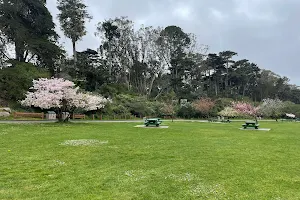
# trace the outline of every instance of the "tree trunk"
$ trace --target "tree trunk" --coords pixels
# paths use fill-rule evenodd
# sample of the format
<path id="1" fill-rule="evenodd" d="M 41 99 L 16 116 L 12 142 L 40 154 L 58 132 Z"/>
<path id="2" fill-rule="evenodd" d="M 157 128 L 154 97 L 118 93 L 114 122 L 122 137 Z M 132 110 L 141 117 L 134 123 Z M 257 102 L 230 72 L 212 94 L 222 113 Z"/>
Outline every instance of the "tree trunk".
<path id="1" fill-rule="evenodd" d="M 24 53 L 25 52 L 24 49 L 24 44 L 22 42 L 16 41 L 15 44 L 15 55 L 16 53 L 15 57 L 17 61 L 21 62 L 25 62 Z"/>
<path id="2" fill-rule="evenodd" d="M 207 91 L 208 89 L 208 94 L 211 94 L 210 90 L 211 92 L 211 74 L 209 69 L 208 71 L 209 75 L 208 83 L 208 87 Z"/>
<path id="3" fill-rule="evenodd" d="M 225 83 L 225 87 L 226 97 L 228 97 L 228 89 L 227 91 L 228 85 L 228 72 L 229 74 L 228 65 L 229 64 L 227 60 L 226 69 L 226 74 Z"/>
<path id="4" fill-rule="evenodd" d="M 62 111 L 63 110 L 59 109 L 57 111 L 58 116 L 58 120 L 59 122 L 63 122 L 62 115 Z"/>
<path id="5" fill-rule="evenodd" d="M 77 63 L 77 58 L 76 45 L 76 41 L 74 40 L 72 40 L 73 52 L 74 63 L 75 67 Z"/>
<path id="6" fill-rule="evenodd" d="M 147 94 L 148 98 L 149 98 L 151 94 L 153 86 L 153 84 L 156 78 L 155 75 L 155 73 L 152 78 L 149 86 L 148 95 Z"/>
<path id="7" fill-rule="evenodd" d="M 128 70 L 128 90 L 132 89 L 131 88 L 131 84 L 132 86 L 131 81 L 131 70 Z"/>
<path id="8" fill-rule="evenodd" d="M 162 94 L 164 89 L 161 89 L 155 98 L 156 101 Z"/>
<path id="9" fill-rule="evenodd" d="M 111 48 L 111 44 L 108 45 L 109 51 L 109 75 L 108 79 L 111 81 L 112 67 L 112 57 Z"/>
<path id="10" fill-rule="evenodd" d="M 215 95 L 218 96 L 218 89 L 217 80 L 216 78 L 215 85 Z"/>

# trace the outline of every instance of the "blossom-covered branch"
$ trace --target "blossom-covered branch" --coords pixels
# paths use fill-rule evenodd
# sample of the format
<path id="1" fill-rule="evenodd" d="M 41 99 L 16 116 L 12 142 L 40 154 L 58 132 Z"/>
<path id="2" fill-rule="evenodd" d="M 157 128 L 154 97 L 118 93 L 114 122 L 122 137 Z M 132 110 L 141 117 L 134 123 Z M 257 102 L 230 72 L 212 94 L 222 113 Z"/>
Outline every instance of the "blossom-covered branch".
<path id="1" fill-rule="evenodd" d="M 106 103 L 111 100 L 105 98 L 100 95 L 96 95 L 89 93 L 85 93 L 79 92 L 79 87 L 76 87 L 74 83 L 70 81 L 59 78 L 53 78 L 49 79 L 45 78 L 41 78 L 38 80 L 33 80 L 33 86 L 34 87 L 30 88 L 31 92 L 27 92 L 26 97 L 21 103 L 23 106 L 34 107 L 38 107 L 42 109 L 56 109 L 60 112 L 72 112 L 75 108 L 80 108 L 86 111 L 91 111 L 100 109 L 104 107 Z"/>
<path id="2" fill-rule="evenodd" d="M 251 104 L 244 102 L 232 102 L 232 108 L 234 109 L 239 113 L 244 115 L 253 116 L 257 116 L 259 108 L 251 105 Z"/>
<path id="3" fill-rule="evenodd" d="M 238 110 L 237 112 L 234 108 L 230 107 L 225 107 L 223 110 L 218 113 L 218 115 L 226 117 L 234 117 L 239 116 Z"/>

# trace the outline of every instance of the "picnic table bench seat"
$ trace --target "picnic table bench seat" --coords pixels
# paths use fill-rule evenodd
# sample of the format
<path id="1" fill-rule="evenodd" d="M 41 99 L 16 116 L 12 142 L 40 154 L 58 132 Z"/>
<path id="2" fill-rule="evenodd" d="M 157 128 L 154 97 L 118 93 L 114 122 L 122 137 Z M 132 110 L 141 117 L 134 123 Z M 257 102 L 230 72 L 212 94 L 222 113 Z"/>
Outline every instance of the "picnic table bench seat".
<path id="1" fill-rule="evenodd" d="M 44 119 L 44 114 L 43 112 L 39 113 L 35 113 L 23 112 L 14 112 L 14 118 L 20 117 L 31 118 L 39 118 Z"/>
<path id="2" fill-rule="evenodd" d="M 75 119 L 85 119 L 85 115 L 83 114 L 73 114 L 72 118 Z"/>
<path id="3" fill-rule="evenodd" d="M 245 124 L 242 125 L 244 129 L 248 128 L 249 127 L 255 127 L 253 128 L 258 129 L 259 125 L 259 124 L 254 121 L 246 121 Z"/>
<path id="4" fill-rule="evenodd" d="M 145 119 L 145 123 L 144 121 L 145 126 L 154 125 L 157 127 L 163 122 L 159 119 L 161 118 L 148 118 L 150 119 Z"/>

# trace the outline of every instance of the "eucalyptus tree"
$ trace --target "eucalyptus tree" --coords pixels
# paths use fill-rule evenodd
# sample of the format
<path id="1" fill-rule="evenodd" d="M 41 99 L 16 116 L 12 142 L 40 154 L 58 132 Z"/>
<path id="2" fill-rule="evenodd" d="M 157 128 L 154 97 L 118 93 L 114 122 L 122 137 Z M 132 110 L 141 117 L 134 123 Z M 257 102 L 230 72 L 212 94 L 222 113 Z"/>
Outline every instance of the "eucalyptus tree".
<path id="1" fill-rule="evenodd" d="M 134 31 L 133 22 L 126 17 L 115 17 L 117 18 L 105 20 L 104 22 L 99 22 L 97 27 L 97 31 L 95 34 L 100 37 L 102 43 L 100 46 L 100 51 L 104 59 L 108 59 L 109 67 L 109 73 L 110 81 L 121 83 L 125 83 L 130 87 L 129 81 L 128 72 L 130 68 L 133 64 L 132 55 L 131 57 L 132 51 L 132 46 L 134 38 Z"/>

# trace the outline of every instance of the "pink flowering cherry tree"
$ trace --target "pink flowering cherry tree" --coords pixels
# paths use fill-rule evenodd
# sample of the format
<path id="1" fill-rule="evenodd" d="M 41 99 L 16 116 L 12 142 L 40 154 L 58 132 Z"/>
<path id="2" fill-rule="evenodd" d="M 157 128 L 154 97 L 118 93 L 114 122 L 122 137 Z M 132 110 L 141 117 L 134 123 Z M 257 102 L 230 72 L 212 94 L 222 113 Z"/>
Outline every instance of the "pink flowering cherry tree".
<path id="1" fill-rule="evenodd" d="M 76 87 L 74 83 L 71 81 L 60 78 L 53 78 L 49 79 L 45 78 L 41 78 L 37 80 L 33 80 L 33 86 L 28 93 L 27 91 L 26 98 L 20 102 L 24 106 L 33 107 L 37 107 L 43 109 L 52 109 L 56 110 L 60 121 L 63 121 L 61 113 L 66 112 L 73 113 L 77 109 L 82 109 L 86 111 L 94 111 L 103 108 L 109 100 L 99 95 L 95 95 L 90 93 L 79 92 L 79 87 Z M 69 115 L 64 121 L 66 121 L 71 117 Z"/>
<path id="2" fill-rule="evenodd" d="M 257 123 L 257 116 L 259 108 L 254 106 L 249 103 L 243 102 L 232 102 L 232 108 L 236 110 L 236 111 L 242 115 L 250 116 L 255 118 L 255 119 Z"/>

